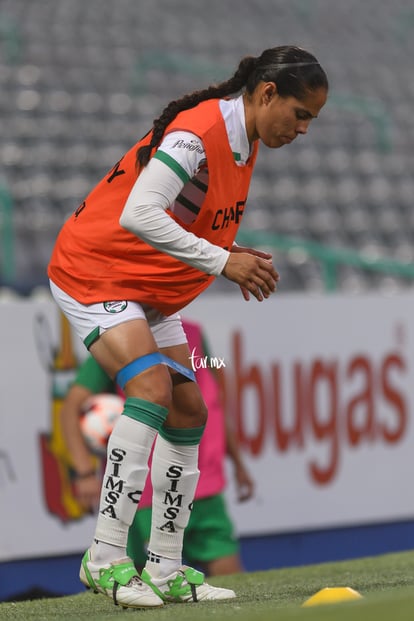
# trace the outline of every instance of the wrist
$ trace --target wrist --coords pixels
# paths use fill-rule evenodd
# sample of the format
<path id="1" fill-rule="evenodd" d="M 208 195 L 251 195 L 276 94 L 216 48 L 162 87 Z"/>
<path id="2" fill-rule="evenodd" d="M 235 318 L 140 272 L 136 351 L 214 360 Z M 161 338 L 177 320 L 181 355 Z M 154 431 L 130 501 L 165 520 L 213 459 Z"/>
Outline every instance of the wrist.
<path id="1" fill-rule="evenodd" d="M 71 481 L 77 481 L 86 479 L 91 477 L 95 477 L 96 475 L 96 471 L 95 469 L 91 469 L 86 471 L 80 472 L 72 468 L 70 468 L 69 474 Z"/>

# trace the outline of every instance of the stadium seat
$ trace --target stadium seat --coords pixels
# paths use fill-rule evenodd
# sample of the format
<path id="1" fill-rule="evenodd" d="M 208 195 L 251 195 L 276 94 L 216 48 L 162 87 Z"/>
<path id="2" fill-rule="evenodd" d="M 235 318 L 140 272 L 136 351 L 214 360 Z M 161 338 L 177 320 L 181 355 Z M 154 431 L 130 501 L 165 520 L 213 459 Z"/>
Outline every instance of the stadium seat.
<path id="1" fill-rule="evenodd" d="M 79 0 L 34 3 L 29 0 L 3 0 L 0 9 L 0 107 L 3 139 L 0 148 L 0 183 L 9 190 L 13 201 L 17 264 L 14 282 L 19 289 L 45 285 L 48 254 L 60 226 L 90 188 L 149 127 L 168 100 L 229 76 L 241 56 L 258 53 L 266 46 L 299 42 L 316 54 L 329 74 L 331 89 L 329 101 L 307 136 L 278 152 L 261 149 L 243 226 L 343 248 L 411 262 L 414 222 L 412 203 L 414 192 L 412 143 L 413 139 L 411 37 L 406 26 L 407 0 L 370 0 L 328 4 L 297 2 L 273 4 L 270 0 L 252 0 L 238 5 L 236 17 L 221 0 L 198 5 L 196 13 L 190 0 L 150 2 L 143 11 L 134 0 L 120 0 L 116 4 Z M 315 289 L 323 286 L 322 267 L 309 256 L 294 259 L 285 253 L 277 253 L 284 271 L 283 290 Z M 337 284 L 346 290 L 411 286 L 406 282 L 343 268 Z"/>

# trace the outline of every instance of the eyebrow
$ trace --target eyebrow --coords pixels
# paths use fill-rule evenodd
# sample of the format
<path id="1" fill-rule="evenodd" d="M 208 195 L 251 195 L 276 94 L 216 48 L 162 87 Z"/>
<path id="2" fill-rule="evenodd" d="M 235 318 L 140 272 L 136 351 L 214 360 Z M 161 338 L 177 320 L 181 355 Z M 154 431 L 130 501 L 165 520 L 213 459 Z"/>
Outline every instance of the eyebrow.
<path id="1" fill-rule="evenodd" d="M 318 118 L 318 115 L 313 115 L 308 109 L 300 107 L 299 107 L 295 109 L 298 111 L 300 111 L 306 113 L 308 117 L 315 119 Z"/>

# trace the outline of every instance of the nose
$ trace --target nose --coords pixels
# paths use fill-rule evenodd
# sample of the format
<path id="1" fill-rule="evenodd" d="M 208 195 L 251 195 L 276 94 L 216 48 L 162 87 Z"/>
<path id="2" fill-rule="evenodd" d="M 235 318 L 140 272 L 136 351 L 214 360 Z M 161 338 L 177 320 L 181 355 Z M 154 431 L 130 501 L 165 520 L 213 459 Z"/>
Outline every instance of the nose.
<path id="1" fill-rule="evenodd" d="M 308 130 L 311 119 L 307 120 L 300 120 L 297 125 L 296 128 L 297 135 L 298 134 L 306 134 Z"/>

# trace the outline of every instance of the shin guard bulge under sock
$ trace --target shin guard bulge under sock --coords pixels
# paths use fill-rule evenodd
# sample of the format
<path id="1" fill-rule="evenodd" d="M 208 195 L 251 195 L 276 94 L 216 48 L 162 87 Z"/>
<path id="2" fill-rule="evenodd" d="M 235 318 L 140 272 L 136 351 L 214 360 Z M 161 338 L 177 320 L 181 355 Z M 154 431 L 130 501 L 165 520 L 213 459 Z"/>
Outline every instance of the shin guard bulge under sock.
<path id="1" fill-rule="evenodd" d="M 129 527 L 133 520 L 138 503 L 143 490 L 148 470 L 148 461 L 152 445 L 159 427 L 165 418 L 167 413 L 166 408 L 138 399 L 130 399 L 126 401 L 123 415 L 119 418 L 108 442 L 107 459 L 100 500 L 99 511 L 95 534 L 95 539 L 121 548 L 122 555 L 126 555 L 126 546 Z"/>
<path id="2" fill-rule="evenodd" d="M 158 574 L 159 564 L 157 557 L 176 560 L 178 567 L 181 563 L 184 531 L 188 523 L 199 475 L 198 464 L 198 447 L 204 427 L 190 429 L 168 429 L 162 428 L 155 443 L 151 472 L 153 491 L 152 525 L 149 546 L 149 560 L 146 566 L 152 575 Z"/>

